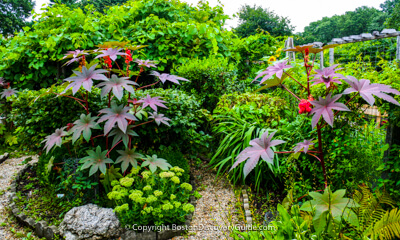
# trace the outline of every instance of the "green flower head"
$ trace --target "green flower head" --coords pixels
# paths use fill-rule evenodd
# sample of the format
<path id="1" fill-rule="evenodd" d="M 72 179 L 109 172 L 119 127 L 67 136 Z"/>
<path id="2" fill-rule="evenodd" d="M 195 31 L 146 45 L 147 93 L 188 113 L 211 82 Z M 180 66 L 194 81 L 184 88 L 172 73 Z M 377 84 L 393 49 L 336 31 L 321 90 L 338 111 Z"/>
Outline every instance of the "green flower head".
<path id="1" fill-rule="evenodd" d="M 173 203 L 176 209 L 177 208 L 178 208 L 182 205 L 181 202 L 175 201 L 173 201 Z"/>
<path id="2" fill-rule="evenodd" d="M 152 187 L 150 185 L 146 185 L 143 189 L 143 191 L 151 191 L 152 189 Z"/>
<path id="3" fill-rule="evenodd" d="M 181 186 L 181 188 L 186 190 L 190 192 L 191 190 L 192 192 L 192 185 L 191 185 L 187 183 L 183 183 L 179 186 Z"/>
<path id="4" fill-rule="evenodd" d="M 166 203 L 161 206 L 161 208 L 165 211 L 167 211 L 172 209 L 175 207 L 169 202 Z"/>
<path id="5" fill-rule="evenodd" d="M 120 179 L 120 184 L 125 187 L 131 187 L 134 181 L 134 179 L 132 178 L 125 177 Z"/>
<path id="6" fill-rule="evenodd" d="M 179 184 L 180 182 L 180 181 L 179 177 L 175 176 L 171 178 L 171 181 L 175 183 L 175 184 Z"/>
<path id="7" fill-rule="evenodd" d="M 129 197 L 131 200 L 136 202 L 140 200 L 140 199 L 143 195 L 143 192 L 139 190 L 134 190 L 129 196 Z"/>
<path id="8" fill-rule="evenodd" d="M 143 178 L 146 179 L 148 179 L 152 173 L 149 171 L 144 171 L 141 173 Z"/>
<path id="9" fill-rule="evenodd" d="M 187 213 L 191 212 L 195 212 L 193 211 L 195 210 L 193 205 L 188 203 L 184 204 L 182 207 L 183 211 L 187 212 Z"/>
<path id="10" fill-rule="evenodd" d="M 111 183 L 112 188 L 113 187 L 117 185 L 119 185 L 119 181 L 117 180 L 113 180 Z"/>
<path id="11" fill-rule="evenodd" d="M 170 167 L 170 171 L 172 171 L 176 173 L 180 172 L 178 173 L 184 173 L 185 171 L 181 168 L 177 166 L 175 166 L 171 168 Z"/>
<path id="12" fill-rule="evenodd" d="M 157 201 L 157 197 L 156 197 L 153 195 L 149 195 L 146 200 L 146 203 L 152 203 L 156 201 Z"/>
<path id="13" fill-rule="evenodd" d="M 158 175 L 162 178 L 169 178 L 175 176 L 175 173 L 169 171 L 167 172 L 162 172 Z"/>
<path id="14" fill-rule="evenodd" d="M 153 194 L 154 194 L 154 196 L 158 197 L 162 195 L 164 193 L 162 191 L 156 190 L 155 190 Z"/>
<path id="15" fill-rule="evenodd" d="M 170 200 L 173 200 L 177 197 L 173 194 L 170 195 Z"/>
<path id="16" fill-rule="evenodd" d="M 124 212 L 122 211 L 127 211 L 129 210 L 129 206 L 126 202 L 126 204 L 124 204 L 120 206 L 115 207 L 114 212 L 119 213 Z"/>

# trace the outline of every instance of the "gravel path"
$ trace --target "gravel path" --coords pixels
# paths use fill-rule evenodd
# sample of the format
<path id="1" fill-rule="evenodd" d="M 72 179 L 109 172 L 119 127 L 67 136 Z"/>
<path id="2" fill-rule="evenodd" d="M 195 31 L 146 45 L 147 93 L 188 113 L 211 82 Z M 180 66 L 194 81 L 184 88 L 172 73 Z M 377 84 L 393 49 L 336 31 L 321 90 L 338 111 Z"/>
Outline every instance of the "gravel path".
<path id="1" fill-rule="evenodd" d="M 204 168 L 195 169 L 191 169 L 193 176 L 195 176 L 195 182 L 197 187 L 197 191 L 203 196 L 198 201 L 188 233 L 184 236 L 175 237 L 171 240 L 176 240 L 191 239 L 189 240 L 206 239 L 212 240 L 219 239 L 233 239 L 229 237 L 231 230 L 231 226 L 244 226 L 244 222 L 237 211 L 236 205 L 237 201 L 232 187 L 229 183 L 227 179 L 220 179 L 216 180 L 216 174 L 211 170 L 206 169 L 207 162 L 204 162 L 200 165 Z"/>
<path id="2" fill-rule="evenodd" d="M 0 200 L 0 240 L 9 240 L 20 239 L 26 234 L 23 228 L 17 224 L 15 219 L 11 218 L 5 208 L 9 203 L 8 197 L 10 193 L 8 192 L 8 188 L 16 172 L 23 168 L 24 165 L 20 165 L 22 161 L 26 159 L 28 156 L 17 158 L 12 158 L 8 159 L 0 165 L 0 193 L 1 191 Z M 31 162 L 37 161 L 37 156 L 32 156 L 33 160 Z"/>

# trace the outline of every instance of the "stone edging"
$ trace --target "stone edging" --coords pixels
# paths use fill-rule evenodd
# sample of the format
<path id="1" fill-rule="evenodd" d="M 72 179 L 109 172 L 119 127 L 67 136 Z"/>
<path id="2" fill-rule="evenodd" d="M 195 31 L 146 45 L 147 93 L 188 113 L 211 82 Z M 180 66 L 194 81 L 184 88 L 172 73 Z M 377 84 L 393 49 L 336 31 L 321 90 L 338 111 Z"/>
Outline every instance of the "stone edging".
<path id="1" fill-rule="evenodd" d="M 247 224 L 248 225 L 252 225 L 252 218 L 249 206 L 249 200 L 248 196 L 247 191 L 246 189 L 242 189 L 243 202 L 243 206 L 245 211 L 245 216 Z"/>
<path id="2" fill-rule="evenodd" d="M 28 163 L 18 172 L 16 176 L 12 181 L 10 187 L 10 191 L 9 200 L 10 202 L 9 207 L 12 213 L 20 223 L 29 227 L 33 229 L 38 237 L 44 237 L 48 240 L 54 240 L 56 235 L 60 235 L 60 231 L 58 227 L 54 226 L 48 226 L 48 223 L 45 221 L 41 221 L 37 222 L 32 218 L 27 216 L 19 210 L 15 203 L 14 203 L 18 198 L 16 194 L 17 190 L 17 183 L 29 167 L 35 167 L 37 163 L 32 164 Z M 166 240 L 179 235 L 185 232 L 185 229 L 175 230 L 170 229 L 159 232 L 144 232 L 140 233 L 133 231 L 129 230 L 125 230 L 121 237 L 122 240 L 132 240 L 136 239 L 145 240 L 151 240 L 155 239 L 162 240 Z M 190 225 L 193 215 L 192 213 L 186 216 L 185 224 L 187 227 Z M 194 196 L 191 196 L 189 201 L 195 208 L 197 200 Z M 191 178 L 190 183 L 193 187 L 193 191 L 196 189 L 194 181 L 191 174 L 190 176 Z M 6 158 L 8 158 L 8 153 Z"/>
<path id="3" fill-rule="evenodd" d="M 0 155 L 0 164 L 4 162 L 4 161 L 8 159 L 9 155 L 9 153 L 5 153 L 2 155 Z"/>

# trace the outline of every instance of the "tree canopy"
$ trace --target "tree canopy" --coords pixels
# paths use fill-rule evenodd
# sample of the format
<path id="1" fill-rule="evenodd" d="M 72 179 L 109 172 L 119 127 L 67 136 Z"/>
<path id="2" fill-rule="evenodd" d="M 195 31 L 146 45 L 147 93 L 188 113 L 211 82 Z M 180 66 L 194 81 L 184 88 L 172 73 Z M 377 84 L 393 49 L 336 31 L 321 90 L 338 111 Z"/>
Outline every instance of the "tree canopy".
<path id="1" fill-rule="evenodd" d="M 284 36 L 291 35 L 294 28 L 290 23 L 290 20 L 286 17 L 282 17 L 275 14 L 274 12 L 267 9 L 264 9 L 260 6 L 255 5 L 252 7 L 246 4 L 247 5 L 242 6 L 238 14 L 239 18 L 239 24 L 235 31 L 240 37 L 247 37 L 251 35 L 255 35 L 257 32 L 257 30 L 261 30 L 269 32 L 273 36 Z"/>
<path id="2" fill-rule="evenodd" d="M 92 4 L 95 8 L 98 11 L 104 13 L 107 7 L 117 5 L 123 4 L 129 0 L 50 0 L 50 4 L 52 5 L 56 3 L 59 3 L 64 4 L 70 7 L 78 7 L 84 9 L 88 4 Z"/>
<path id="3" fill-rule="evenodd" d="M 0 23 L 1 21 L 0 29 L 0 33 L 4 35 L 8 35 L 12 34 L 17 31 L 21 30 L 26 24 L 25 19 L 29 17 L 32 9 L 33 9 L 35 4 L 33 0 L 2 0 L 0 3 Z"/>

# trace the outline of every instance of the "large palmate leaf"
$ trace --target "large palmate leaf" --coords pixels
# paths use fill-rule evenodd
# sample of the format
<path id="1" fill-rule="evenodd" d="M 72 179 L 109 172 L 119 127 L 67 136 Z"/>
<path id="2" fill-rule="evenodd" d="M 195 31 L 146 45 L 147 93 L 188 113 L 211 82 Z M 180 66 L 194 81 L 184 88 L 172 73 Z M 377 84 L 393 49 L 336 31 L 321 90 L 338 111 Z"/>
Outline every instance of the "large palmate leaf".
<path id="1" fill-rule="evenodd" d="M 3 98 L 7 98 L 11 96 L 16 95 L 16 94 L 18 91 L 14 89 L 10 88 L 6 88 L 8 89 L 4 89 L 1 93 L 0 97 Z"/>
<path id="2" fill-rule="evenodd" d="M 2 76 L 1 78 L 0 76 L 0 86 L 6 85 L 7 83 Z"/>
<path id="3" fill-rule="evenodd" d="M 144 157 L 143 155 L 136 152 L 135 153 L 135 149 L 133 149 L 129 150 L 128 147 L 125 151 L 119 150 L 116 151 L 120 154 L 115 163 L 121 163 L 121 168 L 122 172 L 125 172 L 129 166 L 130 165 L 131 165 L 135 168 L 137 168 L 137 159 L 141 159 Z"/>
<path id="4" fill-rule="evenodd" d="M 333 194 L 329 187 L 327 187 L 323 194 L 316 192 L 310 192 L 309 195 L 314 199 L 304 203 L 301 208 L 301 210 L 310 212 L 315 211 L 313 219 L 315 227 L 318 224 L 320 228 L 322 224 L 326 223 L 326 214 L 331 214 L 334 221 L 339 222 L 343 219 L 355 226 L 359 226 L 359 222 L 357 216 L 350 208 L 359 207 L 359 205 L 353 200 L 348 198 L 344 198 L 346 190 L 344 189 L 337 190 Z"/>
<path id="5" fill-rule="evenodd" d="M 113 163 L 113 161 L 109 158 L 107 158 L 107 150 L 103 151 L 101 151 L 101 147 L 97 145 L 96 151 L 90 150 L 86 151 L 89 156 L 83 158 L 78 162 L 83 164 L 80 169 L 85 169 L 90 167 L 89 176 L 93 175 L 95 173 L 99 170 L 104 174 L 106 174 L 106 170 L 107 168 L 106 164 L 109 163 Z"/>
<path id="6" fill-rule="evenodd" d="M 67 52 L 62 59 L 71 58 L 76 58 L 80 56 L 86 55 L 90 54 L 85 50 L 75 49 L 77 50 L 71 51 L 67 51 Z"/>
<path id="7" fill-rule="evenodd" d="M 144 158 L 145 161 L 141 164 L 142 167 L 149 166 L 150 171 L 154 173 L 157 169 L 157 168 L 161 168 L 163 170 L 167 170 L 171 167 L 172 167 L 167 161 L 167 160 L 160 158 L 157 157 L 157 155 L 151 155 L 153 156 L 146 155 L 146 158 Z"/>
<path id="8" fill-rule="evenodd" d="M 123 49 L 117 48 L 109 48 L 105 50 L 100 50 L 101 54 L 100 54 L 94 58 L 96 59 L 97 58 L 104 57 L 108 57 L 112 60 L 114 61 L 116 60 L 118 55 L 128 55 L 125 53 L 120 51 Z"/>
<path id="9" fill-rule="evenodd" d="M 164 83 L 167 81 L 170 81 L 179 85 L 180 85 L 179 81 L 177 80 L 185 81 L 189 81 L 189 80 L 182 77 L 176 76 L 177 75 L 172 75 L 164 73 L 160 74 L 159 72 L 153 71 L 152 71 L 150 75 L 154 75 L 154 76 L 158 77 L 161 82 Z"/>
<path id="10" fill-rule="evenodd" d="M 129 92 L 133 94 L 134 94 L 134 89 L 131 85 L 139 85 L 133 81 L 128 81 L 129 77 L 118 77 L 117 75 L 113 74 L 110 79 L 108 79 L 103 82 L 95 86 L 100 87 L 104 86 L 103 87 L 101 93 L 102 97 L 109 93 L 112 90 L 113 93 L 117 99 L 121 100 L 123 96 L 123 88 Z"/>
<path id="11" fill-rule="evenodd" d="M 284 72 L 284 69 L 288 68 L 292 68 L 292 66 L 288 64 L 287 65 L 288 61 L 282 61 L 284 62 L 279 62 L 276 64 L 272 66 L 269 66 L 267 69 L 256 76 L 255 80 L 261 77 L 261 76 L 265 76 L 261 79 L 260 85 L 261 84 L 268 79 L 276 74 L 277 79 L 281 79 Z"/>
<path id="12" fill-rule="evenodd" d="M 294 150 L 295 154 L 296 153 L 302 150 L 303 148 L 304 153 L 308 153 L 307 152 L 310 146 L 314 145 L 314 143 L 312 143 L 313 139 L 309 140 L 304 140 L 303 142 L 297 143 L 293 150 Z"/>
<path id="13" fill-rule="evenodd" d="M 273 135 L 274 137 L 275 132 L 268 135 L 268 131 L 264 132 L 260 138 L 251 140 L 250 142 L 250 146 L 246 148 L 237 156 L 236 161 L 233 165 L 230 170 L 236 167 L 241 163 L 247 160 L 243 169 L 244 173 L 245 178 L 250 172 L 257 164 L 260 158 L 268 163 L 273 164 L 274 151 L 270 148 L 286 142 L 282 140 L 272 140 Z"/>
<path id="14" fill-rule="evenodd" d="M 73 133 L 72 139 L 73 143 L 83 134 L 84 139 L 85 139 L 88 143 L 91 137 L 91 129 L 101 129 L 101 127 L 94 121 L 99 117 L 91 117 L 91 114 L 85 115 L 86 114 L 81 114 L 80 119 L 75 121 L 73 126 L 69 131 Z"/>
<path id="15" fill-rule="evenodd" d="M 70 82 L 70 84 L 66 87 L 65 91 L 69 89 L 70 88 L 72 88 L 73 96 L 79 90 L 82 85 L 84 87 L 83 88 L 89 92 L 91 92 L 91 89 L 93 85 L 93 80 L 108 80 L 106 76 L 102 74 L 107 72 L 106 70 L 100 69 L 95 70 L 97 64 L 94 65 L 88 69 L 84 66 L 82 68 L 82 72 L 77 71 L 73 70 L 73 71 L 76 75 L 77 76 L 70 77 L 64 80 Z"/>
<path id="16" fill-rule="evenodd" d="M 329 93 L 324 100 L 322 97 L 319 97 L 319 100 L 312 101 L 308 101 L 315 107 L 311 110 L 310 114 L 314 114 L 313 118 L 312 119 L 312 127 L 314 128 L 318 122 L 322 114 L 324 120 L 331 126 L 333 127 L 334 115 L 333 110 L 346 111 L 350 111 L 346 105 L 342 103 L 336 103 L 336 102 L 341 96 L 341 94 L 336 95 L 332 97 L 331 98 L 331 93 Z"/>
<path id="17" fill-rule="evenodd" d="M 342 82 L 338 80 L 346 78 L 341 74 L 335 72 L 342 69 L 343 68 L 335 69 L 338 65 L 339 64 L 336 64 L 329 67 L 322 69 L 316 69 L 317 74 L 311 76 L 315 78 L 311 81 L 315 83 L 311 84 L 314 85 L 322 83 L 326 85 L 326 88 L 329 88 L 332 82 L 333 83 L 342 84 Z"/>
<path id="18" fill-rule="evenodd" d="M 137 121 L 136 117 L 129 113 L 127 112 L 132 108 L 128 107 L 124 107 L 124 105 L 123 104 L 118 106 L 114 101 L 111 105 L 111 108 L 108 108 L 100 110 L 99 112 L 105 114 L 98 120 L 98 124 L 104 121 L 108 121 L 105 124 L 104 131 L 104 135 L 107 135 L 114 126 L 116 124 L 117 124 L 120 130 L 124 133 L 126 133 L 128 124 L 127 118 L 129 120 Z"/>
<path id="19" fill-rule="evenodd" d="M 386 94 L 387 93 L 392 93 L 400 96 L 400 92 L 398 90 L 394 89 L 387 85 L 381 84 L 377 84 L 375 83 L 371 84 L 369 80 L 365 79 L 363 79 L 357 80 L 355 77 L 349 76 L 344 80 L 352 87 L 347 89 L 342 93 L 344 94 L 348 94 L 354 92 L 358 92 L 364 100 L 372 106 L 374 104 L 375 100 L 373 96 L 374 95 L 396 105 L 400 105 L 394 98 Z"/>
<path id="20" fill-rule="evenodd" d="M 62 143 L 62 137 L 66 136 L 69 133 L 63 130 L 67 127 L 63 127 L 63 128 L 56 129 L 54 133 L 46 137 L 45 140 L 42 141 L 42 143 L 45 142 L 45 146 L 44 149 L 46 149 L 46 153 L 48 153 L 54 145 L 58 146 L 60 147 Z"/>
<path id="21" fill-rule="evenodd" d="M 135 61 L 138 65 L 140 67 L 145 67 L 149 68 L 151 67 L 155 68 L 157 67 L 155 62 L 150 60 L 144 60 L 136 59 Z"/>
<path id="22" fill-rule="evenodd" d="M 162 97 L 150 97 L 150 96 L 148 93 L 146 97 L 141 99 L 142 100 L 137 101 L 137 103 L 143 103 L 142 106 L 142 108 L 144 108 L 148 106 L 150 106 L 153 110 L 157 112 L 157 106 L 165 108 L 167 108 L 163 103 L 167 102 L 159 99 Z"/>
<path id="23" fill-rule="evenodd" d="M 109 134 L 109 136 L 114 136 L 112 144 L 112 146 L 115 146 L 121 139 L 126 148 L 127 147 L 129 142 L 129 136 L 139 136 L 136 132 L 132 130 L 133 126 L 131 125 L 130 124 L 127 128 L 126 133 L 125 133 L 121 130 L 118 128 L 114 128 Z"/>
<path id="24" fill-rule="evenodd" d="M 154 119 L 157 125 L 160 125 L 162 123 L 168 126 L 170 126 L 168 122 L 166 122 L 172 120 L 166 117 L 164 117 L 164 114 L 159 114 L 156 112 L 154 113 L 150 113 L 149 119 Z"/>

